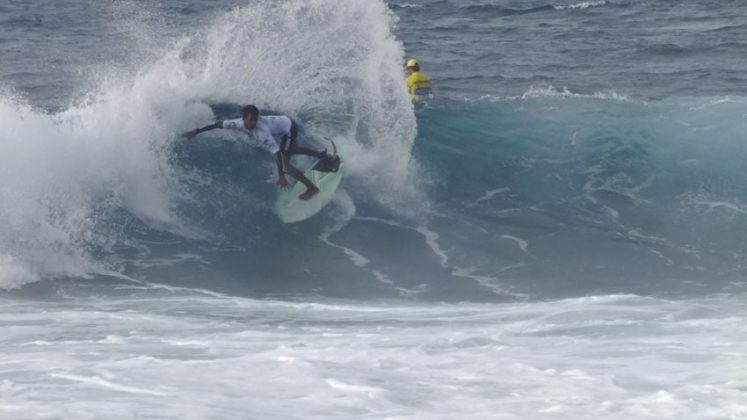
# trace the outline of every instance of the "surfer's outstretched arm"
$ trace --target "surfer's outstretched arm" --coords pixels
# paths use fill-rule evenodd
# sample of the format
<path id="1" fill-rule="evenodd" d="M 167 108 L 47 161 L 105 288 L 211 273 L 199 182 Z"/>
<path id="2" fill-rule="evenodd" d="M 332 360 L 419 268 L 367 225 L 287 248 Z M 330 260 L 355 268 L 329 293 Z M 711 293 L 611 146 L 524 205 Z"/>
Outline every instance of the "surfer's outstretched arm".
<path id="1" fill-rule="evenodd" d="M 182 134 L 182 137 L 189 139 L 193 138 L 198 134 L 207 131 L 219 128 L 223 128 L 223 121 L 218 121 L 213 124 L 209 125 L 189 131 Z"/>

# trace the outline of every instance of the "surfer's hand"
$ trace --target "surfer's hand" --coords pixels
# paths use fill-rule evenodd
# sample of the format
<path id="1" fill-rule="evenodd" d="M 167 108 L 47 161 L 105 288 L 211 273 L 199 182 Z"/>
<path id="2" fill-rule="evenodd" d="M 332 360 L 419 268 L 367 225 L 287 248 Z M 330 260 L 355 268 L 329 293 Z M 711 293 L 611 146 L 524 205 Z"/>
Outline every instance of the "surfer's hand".
<path id="1" fill-rule="evenodd" d="M 197 134 L 197 129 L 193 130 L 183 133 L 182 136 L 183 137 L 187 139 L 191 139 L 195 137 Z"/>
<path id="2" fill-rule="evenodd" d="M 279 178 L 278 182 L 279 186 L 282 190 L 287 190 L 289 185 L 288 181 L 287 181 L 286 177 L 281 175 Z"/>

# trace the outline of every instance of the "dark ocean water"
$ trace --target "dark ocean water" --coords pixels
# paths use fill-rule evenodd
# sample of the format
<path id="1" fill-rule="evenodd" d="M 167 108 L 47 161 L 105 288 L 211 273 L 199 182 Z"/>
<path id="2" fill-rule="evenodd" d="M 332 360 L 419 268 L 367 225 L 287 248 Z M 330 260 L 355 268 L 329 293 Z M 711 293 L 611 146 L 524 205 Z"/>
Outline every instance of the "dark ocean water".
<path id="1" fill-rule="evenodd" d="M 724 95 L 745 95 L 745 39 L 747 10 L 741 1 L 672 1 L 602 0 L 582 2 L 530 0 L 526 1 L 417 1 L 394 3 L 393 7 L 400 19 L 398 27 L 409 54 L 422 56 L 425 66 L 439 81 L 439 90 L 456 99 L 479 97 L 483 95 L 510 96 L 522 95 L 532 86 L 553 86 L 579 93 L 614 92 L 641 99 L 662 99 L 674 96 L 705 97 Z"/>
<path id="2" fill-rule="evenodd" d="M 0 416 L 12 418 L 538 418 L 737 418 L 745 416 L 744 340 L 747 210 L 747 77 L 747 7 L 739 1 L 455 1 L 249 1 L 147 1 L 13 0 L 0 3 L 0 324 L 7 329 L 0 358 Z M 322 145 L 324 138 L 334 138 L 347 162 L 345 179 L 332 204 L 309 221 L 285 226 L 274 215 L 273 158 L 218 129 L 186 143 L 178 133 L 236 114 L 239 105 L 251 102 L 300 121 L 302 141 Z M 403 61 L 414 56 L 434 81 L 434 97 L 415 111 L 404 88 Z M 78 401 L 63 408 L 53 401 Z"/>

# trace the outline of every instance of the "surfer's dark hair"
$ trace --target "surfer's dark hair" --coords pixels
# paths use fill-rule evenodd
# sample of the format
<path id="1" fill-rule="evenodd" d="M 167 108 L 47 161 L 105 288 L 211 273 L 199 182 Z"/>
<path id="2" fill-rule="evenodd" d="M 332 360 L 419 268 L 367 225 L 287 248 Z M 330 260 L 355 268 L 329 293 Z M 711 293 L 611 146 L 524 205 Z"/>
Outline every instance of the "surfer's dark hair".
<path id="1" fill-rule="evenodd" d="M 246 118 L 246 116 L 251 115 L 254 119 L 258 118 L 259 114 L 259 109 L 254 105 L 247 105 L 242 108 L 242 118 Z"/>

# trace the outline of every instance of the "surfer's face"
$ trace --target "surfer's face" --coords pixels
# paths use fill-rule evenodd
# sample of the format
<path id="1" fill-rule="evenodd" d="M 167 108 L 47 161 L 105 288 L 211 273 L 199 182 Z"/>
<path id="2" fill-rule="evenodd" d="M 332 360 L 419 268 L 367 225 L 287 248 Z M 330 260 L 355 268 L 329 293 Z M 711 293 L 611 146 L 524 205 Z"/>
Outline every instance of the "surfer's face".
<path id="1" fill-rule="evenodd" d="M 248 116 L 243 117 L 245 128 L 250 129 L 254 129 L 258 120 L 255 117 L 251 115 L 246 115 Z"/>

